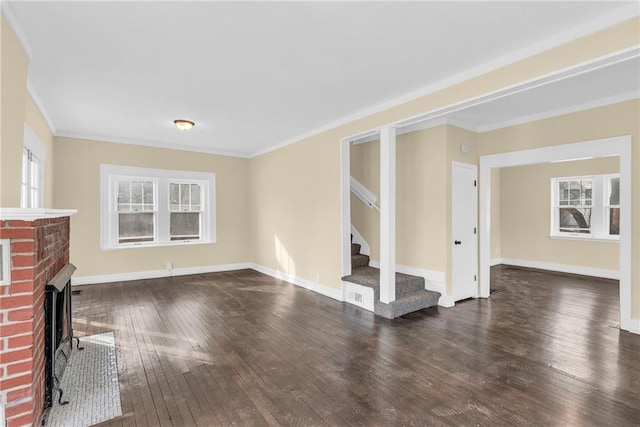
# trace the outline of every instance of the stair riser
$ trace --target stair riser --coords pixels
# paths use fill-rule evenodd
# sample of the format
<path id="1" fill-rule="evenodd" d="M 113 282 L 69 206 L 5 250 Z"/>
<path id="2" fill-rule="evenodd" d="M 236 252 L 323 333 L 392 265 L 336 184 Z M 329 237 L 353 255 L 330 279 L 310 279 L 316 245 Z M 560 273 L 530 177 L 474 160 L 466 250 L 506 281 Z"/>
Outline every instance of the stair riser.
<path id="1" fill-rule="evenodd" d="M 418 295 L 414 295 L 406 296 L 404 300 L 400 298 L 389 304 L 384 304 L 377 300 L 374 305 L 374 313 L 389 319 L 393 319 L 408 313 L 414 312 L 419 310 L 437 305 L 439 300 L 440 294 L 436 292 L 426 291 L 422 292 L 418 290 Z"/>
<path id="2" fill-rule="evenodd" d="M 396 297 L 403 294 L 425 289 L 425 281 L 423 277 L 397 274 L 396 277 Z M 352 274 L 355 275 L 361 274 L 358 269 L 362 267 L 366 269 L 371 269 L 368 265 L 369 261 L 369 257 L 365 255 L 359 254 L 351 256 L 352 270 Z M 346 280 L 351 282 L 369 287 L 373 289 L 376 300 L 379 299 L 379 277 L 375 277 L 377 279 L 373 284 L 370 279 L 365 279 L 364 282 L 359 280 L 355 277 L 351 278 L 347 277 Z M 366 272 L 364 277 L 370 277 Z"/>
<path id="3" fill-rule="evenodd" d="M 369 265 L 369 256 L 360 254 L 356 254 L 358 255 L 352 255 L 351 260 L 352 268 L 364 267 Z"/>
<path id="4" fill-rule="evenodd" d="M 356 244 L 352 243 L 351 246 L 351 255 L 356 255 L 360 253 L 361 246 L 360 244 Z"/>

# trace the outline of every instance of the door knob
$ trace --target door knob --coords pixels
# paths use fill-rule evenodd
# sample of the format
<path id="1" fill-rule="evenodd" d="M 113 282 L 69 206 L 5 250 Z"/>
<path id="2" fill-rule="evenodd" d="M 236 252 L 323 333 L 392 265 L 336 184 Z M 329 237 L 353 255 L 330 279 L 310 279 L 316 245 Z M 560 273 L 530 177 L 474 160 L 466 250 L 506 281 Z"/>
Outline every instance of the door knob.
<path id="1" fill-rule="evenodd" d="M 455 240 L 454 243 L 456 245 L 460 245 L 462 242 L 458 240 Z"/>

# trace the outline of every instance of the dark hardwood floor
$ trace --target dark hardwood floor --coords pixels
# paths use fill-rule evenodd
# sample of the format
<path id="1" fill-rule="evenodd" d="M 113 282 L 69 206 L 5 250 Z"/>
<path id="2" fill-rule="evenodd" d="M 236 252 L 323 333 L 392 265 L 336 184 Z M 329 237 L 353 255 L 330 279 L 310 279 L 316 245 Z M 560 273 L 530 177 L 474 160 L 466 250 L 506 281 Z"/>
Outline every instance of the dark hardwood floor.
<path id="1" fill-rule="evenodd" d="M 320 425 L 539 426 L 628 426 L 640 424 L 640 337 L 618 330 L 618 282 L 501 266 L 492 268 L 492 287 L 500 290 L 489 299 L 467 300 L 451 308 L 430 308 L 392 321 L 249 270 L 80 287 L 84 293 L 74 297 L 74 332 L 79 336 L 114 331 L 116 340 L 123 416 L 103 424 L 110 426 Z"/>

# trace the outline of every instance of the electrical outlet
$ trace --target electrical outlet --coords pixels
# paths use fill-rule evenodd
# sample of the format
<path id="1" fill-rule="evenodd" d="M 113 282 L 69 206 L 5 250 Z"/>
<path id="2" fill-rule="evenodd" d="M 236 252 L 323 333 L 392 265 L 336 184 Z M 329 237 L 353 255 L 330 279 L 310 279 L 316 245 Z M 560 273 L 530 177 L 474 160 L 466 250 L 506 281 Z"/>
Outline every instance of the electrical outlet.
<path id="1" fill-rule="evenodd" d="M 167 271 L 171 271 L 173 270 L 173 266 L 172 262 L 167 262 L 166 265 L 166 269 Z"/>
<path id="2" fill-rule="evenodd" d="M 321 274 L 317 273 L 316 278 L 316 283 L 318 283 L 319 285 L 320 281 L 320 275 Z"/>

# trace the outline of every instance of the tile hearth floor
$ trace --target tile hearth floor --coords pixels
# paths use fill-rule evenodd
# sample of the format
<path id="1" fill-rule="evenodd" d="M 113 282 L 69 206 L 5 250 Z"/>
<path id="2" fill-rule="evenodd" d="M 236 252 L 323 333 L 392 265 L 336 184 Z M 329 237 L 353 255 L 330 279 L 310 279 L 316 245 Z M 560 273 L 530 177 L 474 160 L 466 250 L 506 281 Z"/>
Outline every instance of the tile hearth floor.
<path id="1" fill-rule="evenodd" d="M 45 426 L 50 427 L 79 427 L 90 426 L 122 415 L 119 389 L 117 359 L 113 332 L 99 334 L 79 338 L 84 350 L 73 350 L 61 382 L 61 387 L 64 391 L 63 399 L 70 403 L 63 405 L 58 404 L 58 392 L 54 397 L 54 403 L 47 416 Z"/>

